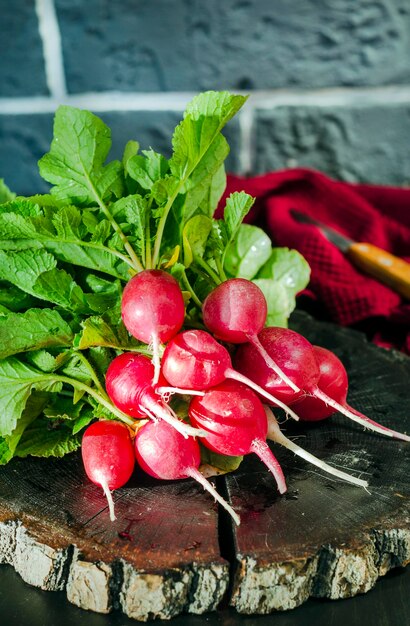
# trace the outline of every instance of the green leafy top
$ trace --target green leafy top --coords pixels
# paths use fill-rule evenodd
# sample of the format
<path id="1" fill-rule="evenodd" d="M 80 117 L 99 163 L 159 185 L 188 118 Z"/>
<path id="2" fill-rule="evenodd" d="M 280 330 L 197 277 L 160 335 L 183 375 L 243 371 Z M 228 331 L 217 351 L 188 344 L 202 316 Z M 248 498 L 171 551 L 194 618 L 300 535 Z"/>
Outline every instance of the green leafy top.
<path id="1" fill-rule="evenodd" d="M 132 425 L 133 421 L 113 406 L 104 389 L 104 375 L 113 357 L 123 351 L 139 351 L 150 354 L 150 348 L 131 338 L 121 321 L 121 293 L 129 278 L 145 268 L 165 268 L 179 280 L 187 301 L 186 325 L 201 326 L 201 303 L 209 291 L 229 276 L 246 276 L 259 284 L 268 297 L 271 318 L 284 325 L 295 302 L 294 294 L 306 284 L 309 269 L 298 253 L 284 249 L 272 249 L 269 239 L 260 229 L 241 224 L 254 202 L 245 192 L 234 193 L 227 199 L 222 220 L 212 218 L 226 185 L 224 162 L 230 149 L 221 131 L 247 100 L 242 96 L 210 91 L 193 98 L 172 137 L 173 152 L 169 161 L 152 149 L 140 151 L 139 143 L 132 139 L 126 144 L 122 161 L 109 161 L 111 131 L 101 119 L 89 112 L 62 105 L 56 111 L 51 149 L 39 162 L 40 173 L 52 186 L 50 194 L 16 197 L 0 180 L 0 463 L 8 462 L 13 456 L 60 456 L 79 447 L 81 430 L 95 417 L 119 418 Z M 225 472 L 239 465 L 241 458 L 230 460 L 204 452 L 204 463 Z"/>

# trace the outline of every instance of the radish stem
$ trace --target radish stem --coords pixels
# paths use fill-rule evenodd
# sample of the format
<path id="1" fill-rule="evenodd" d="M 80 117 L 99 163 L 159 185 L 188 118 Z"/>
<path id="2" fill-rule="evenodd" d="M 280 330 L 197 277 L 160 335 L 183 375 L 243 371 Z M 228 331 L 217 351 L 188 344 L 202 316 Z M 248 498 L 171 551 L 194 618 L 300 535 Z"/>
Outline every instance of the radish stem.
<path id="1" fill-rule="evenodd" d="M 194 467 L 189 467 L 185 469 L 187 476 L 188 476 L 194 479 L 202 485 L 204 489 L 210 493 L 215 499 L 231 516 L 235 522 L 239 526 L 240 524 L 240 519 L 236 512 L 233 509 L 222 497 L 205 477 L 201 474 L 199 470 Z"/>
<path id="2" fill-rule="evenodd" d="M 189 292 L 193 300 L 199 309 L 203 308 L 202 307 L 202 303 L 196 294 L 190 283 L 186 274 L 185 269 L 182 273 L 182 278 L 184 285 Z"/>
<path id="3" fill-rule="evenodd" d="M 143 267 L 135 252 L 128 239 L 102 199 L 98 193 L 91 179 L 84 169 L 84 175 L 86 178 L 97 203 L 103 212 L 115 231 L 119 236 L 125 249 L 127 252 L 133 264 L 133 268 L 138 272 L 143 271 Z"/>
<path id="4" fill-rule="evenodd" d="M 64 376 L 57 376 L 45 375 L 43 379 L 50 379 L 54 381 L 60 381 L 70 385 L 76 389 L 84 391 L 94 398 L 127 425 L 133 427 L 135 421 L 121 411 L 113 404 L 92 388 L 85 384 L 75 379 Z"/>
<path id="5" fill-rule="evenodd" d="M 161 386 L 155 388 L 155 392 L 161 396 L 169 394 L 173 394 L 177 393 L 183 395 L 189 395 L 204 396 L 206 392 L 189 389 L 185 389 L 176 387 L 168 386 Z"/>
<path id="6" fill-rule="evenodd" d="M 86 366 L 95 385 L 99 392 L 104 396 L 106 396 L 106 392 L 99 379 L 93 367 L 84 354 L 84 353 L 79 350 L 72 351 L 82 363 Z"/>
<path id="7" fill-rule="evenodd" d="M 296 393 L 300 392 L 300 388 L 295 385 L 292 380 L 288 377 L 271 357 L 261 343 L 257 335 L 249 335 L 248 339 L 255 347 L 263 357 L 267 365 L 276 373 L 279 378 L 291 388 Z"/>
<path id="8" fill-rule="evenodd" d="M 181 421 L 172 410 L 169 406 L 166 407 L 153 400 L 148 395 L 144 400 L 144 404 L 139 409 L 152 419 L 153 415 L 158 419 L 162 419 L 166 422 L 186 438 L 190 436 L 196 437 L 197 436 L 203 436 L 206 434 L 203 430 L 195 428 Z"/>
<path id="9" fill-rule="evenodd" d="M 152 335 L 152 347 L 153 351 L 152 362 L 154 366 L 154 375 L 152 383 L 152 386 L 154 386 L 158 383 L 160 372 L 160 346 L 158 336 L 154 332 Z"/>
<path id="10" fill-rule="evenodd" d="M 252 389 L 277 406 L 281 408 L 285 411 L 286 415 L 291 417 L 298 422 L 299 416 L 285 404 L 274 396 L 245 376 L 241 374 L 235 370 L 228 368 L 225 372 L 227 378 L 231 378 L 245 384 Z"/>

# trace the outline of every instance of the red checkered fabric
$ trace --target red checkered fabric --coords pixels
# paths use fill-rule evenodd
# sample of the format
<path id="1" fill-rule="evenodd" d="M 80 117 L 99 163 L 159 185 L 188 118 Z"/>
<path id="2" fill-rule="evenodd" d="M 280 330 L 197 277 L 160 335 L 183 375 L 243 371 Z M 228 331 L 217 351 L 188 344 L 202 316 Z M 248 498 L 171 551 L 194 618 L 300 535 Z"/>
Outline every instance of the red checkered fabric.
<path id="1" fill-rule="evenodd" d="M 368 242 L 410 261 L 410 189 L 337 182 L 316 171 L 305 169 L 292 169 L 250 178 L 229 176 L 225 197 L 235 190 L 243 190 L 258 198 L 247 221 L 256 223 L 264 227 L 277 245 L 298 249 L 308 261 L 312 270 L 309 290 L 325 307 L 331 318 L 342 325 L 349 325 L 371 318 L 379 317 L 405 327 L 410 331 L 410 305 L 406 305 L 397 293 L 354 267 L 351 263 L 316 227 L 296 222 L 290 213 L 291 209 L 299 210 L 321 221 L 357 242 Z M 385 340 L 381 333 L 378 339 L 380 343 L 390 345 L 391 341 Z M 220 206 L 224 206 L 224 197 Z"/>

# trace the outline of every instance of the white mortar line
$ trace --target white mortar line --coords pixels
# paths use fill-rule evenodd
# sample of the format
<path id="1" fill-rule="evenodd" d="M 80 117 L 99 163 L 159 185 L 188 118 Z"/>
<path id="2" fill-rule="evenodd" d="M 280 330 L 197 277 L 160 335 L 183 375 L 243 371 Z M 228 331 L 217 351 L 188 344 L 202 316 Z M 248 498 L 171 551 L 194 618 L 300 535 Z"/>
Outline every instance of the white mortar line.
<path id="1" fill-rule="evenodd" d="M 187 104 L 195 94 L 191 93 L 162 93 L 156 94 L 113 92 L 72 94 L 58 99 L 50 97 L 0 98 L 0 114 L 54 113 L 59 104 L 65 104 L 81 108 L 86 108 L 95 112 L 112 111 L 172 111 L 183 112 Z"/>
<path id="2" fill-rule="evenodd" d="M 42 41 L 47 85 L 53 100 L 58 102 L 64 99 L 67 93 L 60 32 L 58 21 L 54 4 L 54 0 L 35 0 L 35 6 L 39 24 L 39 30 Z"/>
<path id="3" fill-rule="evenodd" d="M 396 104 L 410 104 L 410 85 L 390 85 L 374 87 L 347 87 L 327 88 L 312 90 L 263 90 L 252 92 L 248 102 L 254 109 L 269 109 L 281 106 L 312 106 L 323 107 L 334 106 L 339 107 Z"/>
<path id="4" fill-rule="evenodd" d="M 42 97 L 0 98 L 0 114 L 52 113 L 60 103 L 81 107 L 85 107 L 96 112 L 107 111 L 173 111 L 182 112 L 190 99 L 194 96 L 196 92 L 168 92 L 148 93 L 111 91 L 74 94 L 66 94 L 61 90 L 60 96 Z M 396 104 L 410 104 L 410 86 L 394 85 L 393 86 L 357 88 L 352 87 L 311 90 L 262 90 L 252 91 L 248 100 L 243 109 L 242 116 L 249 110 L 270 109 L 286 106 L 315 106 L 319 107 L 336 106 L 358 106 Z M 50 0 L 37 0 L 37 2 L 45 2 Z M 237 91 L 237 93 L 248 93 Z"/>
<path id="5" fill-rule="evenodd" d="M 94 92 L 68 95 L 67 103 L 80 107 L 87 107 L 94 111 L 170 111 L 184 112 L 187 104 L 196 94 L 195 92 L 172 92 L 144 93 L 122 92 L 115 91 L 111 92 Z"/>

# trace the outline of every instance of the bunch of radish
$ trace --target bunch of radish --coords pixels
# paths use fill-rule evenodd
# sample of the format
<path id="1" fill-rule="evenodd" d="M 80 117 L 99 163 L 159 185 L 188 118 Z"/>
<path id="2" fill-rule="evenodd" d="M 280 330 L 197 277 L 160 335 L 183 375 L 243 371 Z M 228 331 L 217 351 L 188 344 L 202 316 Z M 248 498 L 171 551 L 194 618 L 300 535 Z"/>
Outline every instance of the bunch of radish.
<path id="1" fill-rule="evenodd" d="M 198 441 L 211 451 L 230 456 L 256 453 L 273 475 L 280 493 L 286 492 L 286 482 L 280 465 L 266 442 L 269 438 L 333 475 L 365 488 L 367 483 L 326 464 L 298 446 L 283 435 L 271 410 L 262 403 L 280 407 L 292 418 L 310 421 L 324 419 L 336 411 L 378 433 L 410 442 L 410 437 L 378 424 L 347 405 L 347 374 L 339 359 L 329 351 L 312 345 L 298 333 L 284 328 L 264 328 L 267 312 L 266 300 L 261 290 L 254 283 L 242 278 L 229 279 L 219 285 L 206 297 L 202 308 L 203 322 L 206 329 L 182 329 L 185 317 L 184 298 L 178 283 L 169 273 L 161 270 L 144 270 L 130 280 L 123 293 L 122 315 L 125 326 L 132 336 L 152 347 L 153 358 L 134 352 L 121 354 L 112 361 L 106 376 L 106 390 L 116 409 L 135 420 L 134 428 L 109 420 L 94 422 L 84 433 L 82 452 L 86 473 L 92 481 L 102 487 L 108 500 L 111 519 L 115 519 L 111 492 L 126 483 L 134 470 L 135 459 L 142 470 L 157 478 L 170 480 L 192 478 L 198 481 L 231 515 L 235 522 L 239 523 L 238 515 L 200 472 L 201 455 Z M 174 392 L 192 397 L 188 409 L 189 423 L 179 418 L 167 401 Z M 232 349 L 237 344 L 232 363 L 230 351 L 218 341 L 226 342 Z"/>

